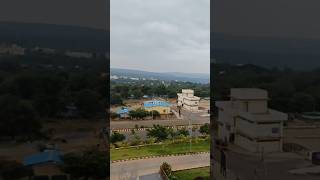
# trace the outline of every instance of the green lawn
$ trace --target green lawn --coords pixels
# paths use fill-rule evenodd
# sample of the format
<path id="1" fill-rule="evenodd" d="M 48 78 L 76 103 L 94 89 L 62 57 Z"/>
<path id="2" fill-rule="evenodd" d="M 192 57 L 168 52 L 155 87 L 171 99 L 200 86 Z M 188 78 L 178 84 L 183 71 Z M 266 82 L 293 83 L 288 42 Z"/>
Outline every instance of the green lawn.
<path id="1" fill-rule="evenodd" d="M 210 171 L 209 167 L 204 167 L 202 168 L 198 168 L 186 170 L 177 171 L 173 172 L 174 176 L 176 176 L 178 180 L 194 180 L 195 178 L 200 176 L 206 178 L 204 179 L 209 180 L 210 172 Z"/>
<path id="2" fill-rule="evenodd" d="M 167 155 L 183 153 L 189 152 L 189 142 L 182 142 L 178 143 L 169 143 L 163 144 L 149 145 L 137 148 L 114 149 L 111 149 L 111 160 L 119 160 L 138 157 L 146 156 L 159 155 Z M 198 140 L 197 142 L 193 142 L 191 152 L 202 152 L 209 151 L 210 149 L 209 140 Z"/>

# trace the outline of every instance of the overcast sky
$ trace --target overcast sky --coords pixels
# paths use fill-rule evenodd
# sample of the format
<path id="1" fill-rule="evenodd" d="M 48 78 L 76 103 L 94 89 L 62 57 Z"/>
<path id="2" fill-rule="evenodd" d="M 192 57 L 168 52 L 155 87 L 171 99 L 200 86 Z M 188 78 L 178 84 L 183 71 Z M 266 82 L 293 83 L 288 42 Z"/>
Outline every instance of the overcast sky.
<path id="1" fill-rule="evenodd" d="M 320 13 L 320 0 L 242 0 L 215 0 L 212 7 L 213 19 L 213 31 L 228 34 L 247 36 L 281 37 L 298 38 L 320 38 L 320 25 L 319 21 Z"/>
<path id="2" fill-rule="evenodd" d="M 64 25 L 69 25 L 89 27 L 93 28 L 106 29 L 107 14 L 106 10 L 108 10 L 106 0 L 0 0 L 0 21 L 28 22 L 40 23 L 44 23 Z"/>
<path id="3" fill-rule="evenodd" d="M 209 73 L 210 53 L 210 11 L 209 0 L 111 0 L 111 52 L 110 56 L 111 60 L 111 67 L 135 69 L 157 72 L 176 72 L 199 73 Z"/>

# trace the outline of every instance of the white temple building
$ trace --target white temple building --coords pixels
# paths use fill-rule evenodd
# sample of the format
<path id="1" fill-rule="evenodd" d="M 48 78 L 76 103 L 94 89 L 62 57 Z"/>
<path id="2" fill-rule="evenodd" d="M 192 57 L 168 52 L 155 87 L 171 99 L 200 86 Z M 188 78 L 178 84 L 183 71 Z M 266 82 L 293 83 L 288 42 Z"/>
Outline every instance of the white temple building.
<path id="1" fill-rule="evenodd" d="M 178 98 L 178 106 L 180 106 L 188 110 L 193 111 L 198 111 L 199 101 L 200 101 L 200 97 L 194 96 L 194 90 L 190 89 L 182 89 L 182 93 L 179 93 L 177 94 Z"/>
<path id="2" fill-rule="evenodd" d="M 262 89 L 248 88 L 235 88 L 231 90 L 230 101 L 217 101 L 216 106 L 218 109 L 218 135 L 220 139 L 229 143 L 233 143 L 251 152 L 278 152 L 282 151 L 283 137 L 283 122 L 287 120 L 288 118 L 287 114 L 268 108 L 268 92 Z"/>

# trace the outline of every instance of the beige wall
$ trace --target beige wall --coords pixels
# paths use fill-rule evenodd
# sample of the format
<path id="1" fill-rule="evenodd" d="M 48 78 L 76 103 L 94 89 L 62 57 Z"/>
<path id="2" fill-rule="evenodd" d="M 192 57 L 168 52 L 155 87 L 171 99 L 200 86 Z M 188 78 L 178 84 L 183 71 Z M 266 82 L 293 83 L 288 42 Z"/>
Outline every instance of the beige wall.
<path id="1" fill-rule="evenodd" d="M 170 114 L 170 107 L 154 106 L 156 107 L 152 107 L 146 108 L 145 109 L 150 112 L 151 111 L 155 110 L 159 112 L 161 114 L 166 114 L 164 115 L 169 114 Z"/>

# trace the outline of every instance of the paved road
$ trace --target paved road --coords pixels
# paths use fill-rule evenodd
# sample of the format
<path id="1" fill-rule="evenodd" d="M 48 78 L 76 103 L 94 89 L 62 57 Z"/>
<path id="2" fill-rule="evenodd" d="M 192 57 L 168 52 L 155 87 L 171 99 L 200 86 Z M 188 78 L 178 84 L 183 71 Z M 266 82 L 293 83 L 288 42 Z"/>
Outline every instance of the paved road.
<path id="1" fill-rule="evenodd" d="M 173 170 L 178 170 L 194 168 L 200 167 L 209 166 L 209 153 L 204 154 L 190 155 L 171 157 L 164 157 L 148 159 L 128 161 L 124 162 L 111 163 L 111 180 L 125 180 L 123 179 L 137 180 L 139 176 L 147 175 L 157 173 L 159 172 L 160 165 L 164 162 L 168 162 L 172 166 Z"/>
<path id="2" fill-rule="evenodd" d="M 155 174 L 144 175 L 139 177 L 139 180 L 162 180 L 161 175 L 158 173 L 153 173 Z"/>
<path id="3" fill-rule="evenodd" d="M 151 127 L 155 124 L 157 124 L 165 126 L 174 126 L 185 125 L 189 125 L 189 120 L 191 120 L 191 124 L 201 124 L 210 123 L 210 116 L 204 116 L 208 114 L 205 112 L 190 112 L 183 110 L 182 111 L 183 119 L 160 120 L 130 120 L 122 121 L 124 120 L 116 121 L 110 121 L 111 129 L 131 128 L 135 128 L 136 124 L 140 127 L 142 126 L 147 127 Z"/>
<path id="4" fill-rule="evenodd" d="M 310 162 L 304 160 L 300 158 L 285 158 L 281 157 L 275 158 L 265 158 L 265 163 L 261 163 L 260 158 L 236 153 L 232 152 L 227 152 L 227 160 L 228 168 L 235 174 L 240 177 L 240 180 L 256 180 L 254 179 L 263 180 L 283 180 L 287 179 L 294 180 L 319 180 L 320 176 L 314 176 L 310 175 L 300 176 L 294 175 L 288 172 L 290 170 L 310 165 Z M 257 175 L 255 175 L 254 171 L 256 169 Z"/>

